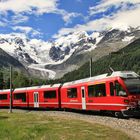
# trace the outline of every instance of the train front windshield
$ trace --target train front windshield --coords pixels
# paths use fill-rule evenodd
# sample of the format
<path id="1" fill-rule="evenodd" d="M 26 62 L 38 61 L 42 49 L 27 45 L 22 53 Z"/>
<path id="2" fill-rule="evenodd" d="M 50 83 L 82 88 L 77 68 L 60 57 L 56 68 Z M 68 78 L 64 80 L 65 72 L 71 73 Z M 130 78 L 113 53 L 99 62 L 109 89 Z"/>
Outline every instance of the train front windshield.
<path id="1" fill-rule="evenodd" d="M 138 78 L 136 79 L 125 79 L 124 81 L 128 90 L 130 94 L 139 94 L 140 96 L 140 79 Z"/>

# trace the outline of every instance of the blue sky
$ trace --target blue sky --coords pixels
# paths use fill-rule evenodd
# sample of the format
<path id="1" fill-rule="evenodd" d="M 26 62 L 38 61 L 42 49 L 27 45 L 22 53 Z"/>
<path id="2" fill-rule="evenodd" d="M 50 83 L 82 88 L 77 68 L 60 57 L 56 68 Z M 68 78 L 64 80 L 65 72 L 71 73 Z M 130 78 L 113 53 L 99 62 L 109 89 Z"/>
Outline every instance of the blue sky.
<path id="1" fill-rule="evenodd" d="M 29 38 L 33 38 L 45 40 L 56 39 L 60 37 L 76 31 L 85 31 L 90 32 L 99 31 L 112 28 L 119 28 L 124 29 L 130 26 L 135 27 L 140 26 L 140 20 L 138 21 L 140 13 L 140 0 L 0 0 L 0 34 L 9 34 L 13 33 L 24 34 Z"/>

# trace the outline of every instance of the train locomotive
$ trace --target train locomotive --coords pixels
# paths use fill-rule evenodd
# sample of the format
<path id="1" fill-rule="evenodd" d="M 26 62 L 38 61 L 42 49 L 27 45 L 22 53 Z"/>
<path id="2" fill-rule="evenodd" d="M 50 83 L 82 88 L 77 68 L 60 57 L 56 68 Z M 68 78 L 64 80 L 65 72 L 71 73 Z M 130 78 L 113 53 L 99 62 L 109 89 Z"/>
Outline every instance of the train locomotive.
<path id="1" fill-rule="evenodd" d="M 140 116 L 140 76 L 135 73 L 136 72 L 130 71 L 117 71 L 110 74 L 104 74 L 96 76 L 78 80 L 61 84 L 45 85 L 32 87 L 20 88 L 15 89 L 12 94 L 12 106 L 14 107 L 35 108 L 43 108 L 66 109 L 87 110 L 94 111 L 109 112 L 113 114 L 118 117 L 121 116 Z M 5 90 L 0 90 L 0 107 L 8 107 L 10 104 L 10 90 L 9 89 Z"/>

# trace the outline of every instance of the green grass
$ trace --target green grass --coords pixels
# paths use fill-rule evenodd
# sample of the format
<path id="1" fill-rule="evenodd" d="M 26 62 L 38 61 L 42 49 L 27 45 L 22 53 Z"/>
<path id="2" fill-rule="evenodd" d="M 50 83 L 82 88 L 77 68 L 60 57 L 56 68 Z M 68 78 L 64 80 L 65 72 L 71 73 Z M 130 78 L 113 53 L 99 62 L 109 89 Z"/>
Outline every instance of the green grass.
<path id="1" fill-rule="evenodd" d="M 127 135 L 122 132 L 115 130 L 112 129 L 108 127 L 97 124 L 93 124 L 78 120 L 74 120 L 66 118 L 58 117 L 53 117 L 45 115 L 45 113 L 16 113 L 8 114 L 7 112 L 1 111 L 0 114 L 0 140 L 132 140 Z"/>

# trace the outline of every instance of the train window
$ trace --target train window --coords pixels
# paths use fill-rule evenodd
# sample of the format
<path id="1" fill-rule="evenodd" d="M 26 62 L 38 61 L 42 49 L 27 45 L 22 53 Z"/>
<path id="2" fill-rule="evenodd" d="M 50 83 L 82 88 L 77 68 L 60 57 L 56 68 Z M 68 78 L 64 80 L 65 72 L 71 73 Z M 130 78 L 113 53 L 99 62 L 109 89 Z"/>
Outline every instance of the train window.
<path id="1" fill-rule="evenodd" d="M 83 88 L 82 90 L 82 98 L 86 97 L 85 96 L 85 92 Z"/>
<path id="2" fill-rule="evenodd" d="M 116 81 L 115 84 L 116 92 L 116 96 L 127 96 L 127 94 L 120 84 Z"/>
<path id="3" fill-rule="evenodd" d="M 114 96 L 114 86 L 112 82 L 110 84 L 110 95 L 113 96 Z"/>
<path id="4" fill-rule="evenodd" d="M 14 99 L 17 100 L 22 100 L 22 102 L 26 102 L 26 93 L 15 93 L 14 95 Z"/>
<path id="5" fill-rule="evenodd" d="M 67 97 L 70 98 L 77 98 L 77 88 L 69 88 L 67 91 Z"/>
<path id="6" fill-rule="evenodd" d="M 7 100 L 7 94 L 0 94 L 0 100 Z"/>
<path id="7" fill-rule="evenodd" d="M 88 87 L 88 97 L 94 97 L 95 95 L 95 86 L 93 85 L 89 86 Z"/>
<path id="8" fill-rule="evenodd" d="M 99 97 L 106 96 L 106 91 L 105 84 L 100 84 L 96 85 L 88 86 L 88 96 L 91 97 Z"/>
<path id="9" fill-rule="evenodd" d="M 56 90 L 52 90 L 54 91 L 44 91 L 44 98 L 45 98 L 49 99 L 56 98 Z"/>

